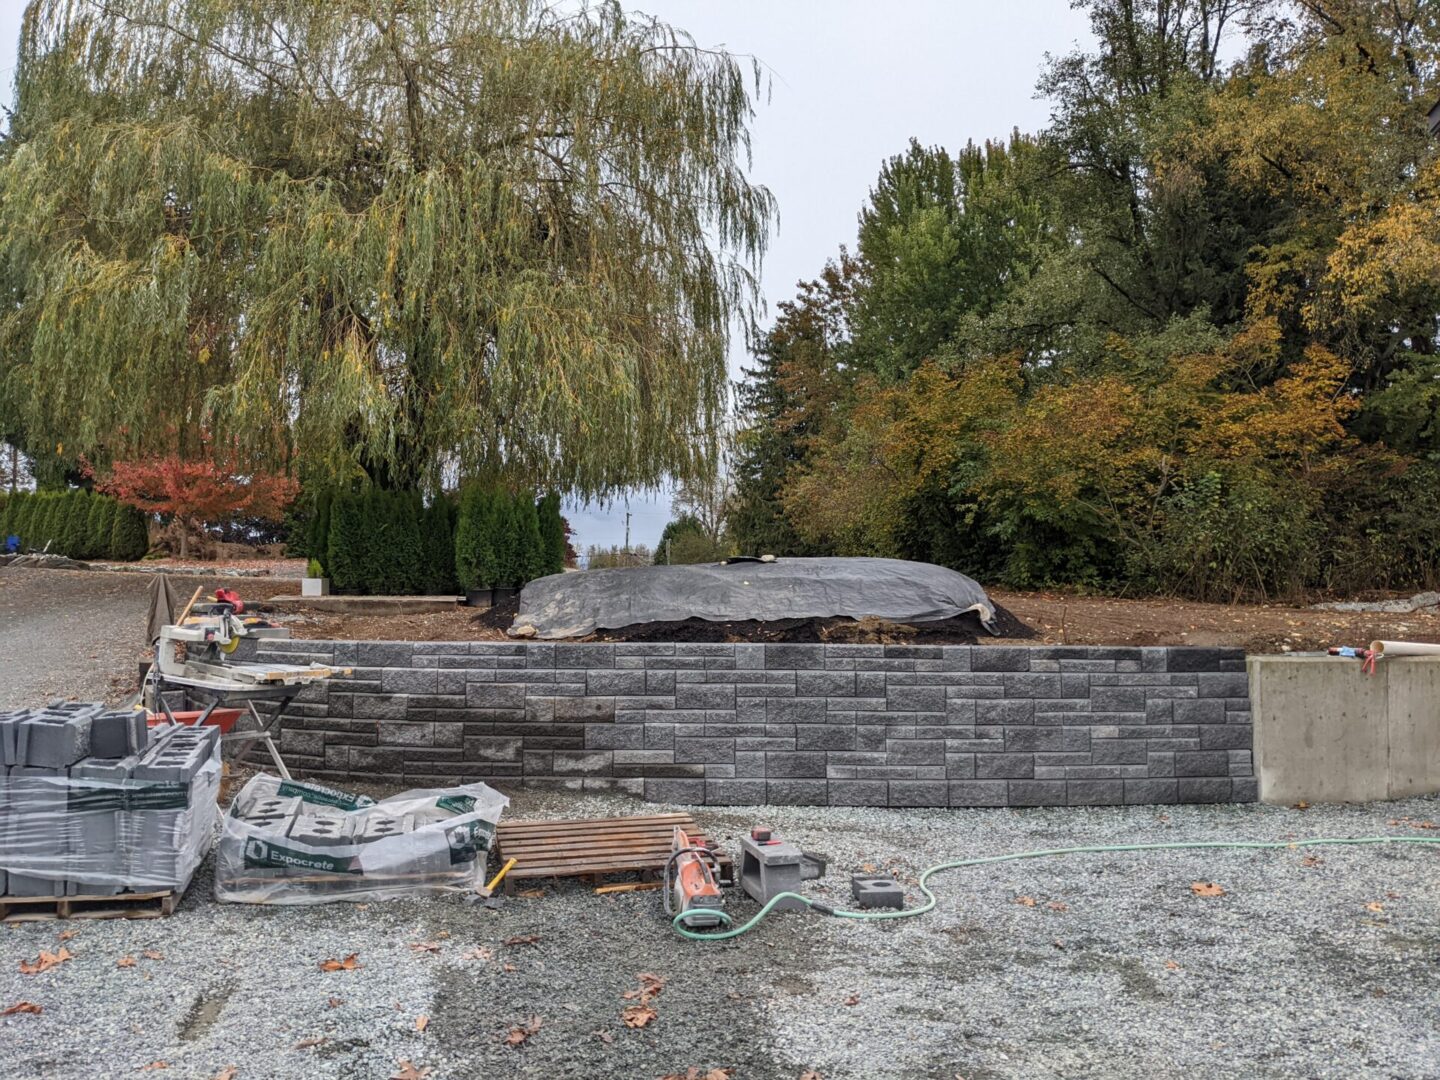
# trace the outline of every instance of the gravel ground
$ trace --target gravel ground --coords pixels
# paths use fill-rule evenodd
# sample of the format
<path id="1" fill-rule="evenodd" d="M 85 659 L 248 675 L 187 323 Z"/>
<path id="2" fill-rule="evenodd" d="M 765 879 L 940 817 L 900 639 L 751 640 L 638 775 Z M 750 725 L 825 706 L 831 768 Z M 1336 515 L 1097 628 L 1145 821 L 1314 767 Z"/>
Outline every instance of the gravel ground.
<path id="1" fill-rule="evenodd" d="M 146 603 L 150 574 L 0 568 L 0 710 L 31 706 L 56 698 L 115 701 L 134 689 L 136 662 L 143 652 Z M 185 597 L 199 584 L 211 594 L 217 585 L 229 585 L 243 597 L 268 596 L 278 591 L 276 582 L 176 575 L 172 577 Z"/>
<path id="2" fill-rule="evenodd" d="M 495 913 L 453 897 L 298 909 L 217 905 L 207 865 L 171 920 L 26 924 L 0 929 L 0 1007 L 34 1001 L 44 1012 L 0 1018 L 0 1075 L 10 1078 L 132 1076 L 149 1066 L 162 1077 L 308 1077 L 387 1078 L 407 1059 L 431 1077 L 645 1078 L 725 1067 L 735 1080 L 879 1078 L 1116 1077 L 1432 1077 L 1440 1075 L 1440 850 L 1393 846 L 1305 850 L 1068 856 L 938 874 L 939 908 L 919 919 L 869 924 L 787 913 L 731 944 L 690 944 L 667 931 L 656 892 L 600 898 L 576 884 L 552 885 Z M 1063 845 L 1379 834 L 1437 837 L 1440 800 L 1296 810 L 1262 806 L 934 811 L 776 807 L 696 815 L 733 852 L 734 838 L 758 821 L 831 860 L 828 878 L 805 889 L 839 903 L 854 869 L 890 867 L 909 883 L 932 861 Z M 621 797 L 521 794 L 511 816 L 563 816 L 657 811 Z M 642 971 L 666 980 L 649 1026 L 629 1030 L 619 1016 Z M 61 931 L 74 958 L 36 976 L 19 973 L 19 962 L 58 946 Z M 518 1049 L 503 1044 L 507 1031 L 537 1016 L 541 1025 Z M 322 973 L 320 962 L 358 953 L 358 970 Z M 732 891 L 725 904 L 738 915 L 755 907 Z M 1219 884 L 1223 896 L 1196 896 L 1194 882 Z"/>

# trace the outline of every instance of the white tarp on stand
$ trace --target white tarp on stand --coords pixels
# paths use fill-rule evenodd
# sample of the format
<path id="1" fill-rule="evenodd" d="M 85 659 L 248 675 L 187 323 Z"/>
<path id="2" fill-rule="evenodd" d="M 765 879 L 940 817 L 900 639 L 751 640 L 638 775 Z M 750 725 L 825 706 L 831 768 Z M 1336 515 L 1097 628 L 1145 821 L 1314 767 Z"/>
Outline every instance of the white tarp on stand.
<path id="1" fill-rule="evenodd" d="M 994 608 L 983 588 L 968 576 L 933 564 L 878 558 L 783 558 L 771 563 L 758 562 L 618 568 L 554 575 L 532 581 L 523 589 L 517 616 L 510 630 L 511 635 L 552 639 L 586 636 L 598 628 L 615 629 L 638 624 L 698 618 L 718 622 L 844 617 L 873 618 L 910 623 L 942 620 L 973 612 L 985 628 L 993 631 Z"/>

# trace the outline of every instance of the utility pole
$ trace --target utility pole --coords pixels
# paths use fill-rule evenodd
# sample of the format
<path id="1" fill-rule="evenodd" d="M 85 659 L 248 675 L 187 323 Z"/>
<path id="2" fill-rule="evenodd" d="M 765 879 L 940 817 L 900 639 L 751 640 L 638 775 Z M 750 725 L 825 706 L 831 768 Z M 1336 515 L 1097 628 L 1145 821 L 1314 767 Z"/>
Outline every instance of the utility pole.
<path id="1" fill-rule="evenodd" d="M 631 512 L 627 510 L 625 516 L 625 533 L 624 550 L 627 564 L 630 560 L 631 551 L 630 546 L 630 530 Z"/>

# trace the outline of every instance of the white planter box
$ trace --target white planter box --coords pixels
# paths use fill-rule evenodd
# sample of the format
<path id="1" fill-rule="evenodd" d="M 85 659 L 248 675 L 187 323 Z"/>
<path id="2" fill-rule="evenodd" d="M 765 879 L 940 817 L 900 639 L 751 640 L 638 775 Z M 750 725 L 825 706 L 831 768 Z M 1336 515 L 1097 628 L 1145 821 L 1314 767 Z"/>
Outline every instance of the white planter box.
<path id="1" fill-rule="evenodd" d="M 330 581 L 326 578 L 318 578 L 304 577 L 302 581 L 302 597 L 321 597 L 330 595 Z"/>

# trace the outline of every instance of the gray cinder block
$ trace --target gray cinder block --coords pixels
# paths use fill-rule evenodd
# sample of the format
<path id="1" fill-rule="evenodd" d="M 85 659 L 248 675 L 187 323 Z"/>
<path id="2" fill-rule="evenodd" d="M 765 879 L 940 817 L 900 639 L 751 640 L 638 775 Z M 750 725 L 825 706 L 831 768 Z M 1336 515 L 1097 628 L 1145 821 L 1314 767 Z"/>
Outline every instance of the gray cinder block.
<path id="1" fill-rule="evenodd" d="M 367 843 L 407 833 L 414 827 L 413 815 L 391 816 L 372 813 L 365 817 L 363 826 L 355 838 L 361 843 Z"/>
<path id="2" fill-rule="evenodd" d="M 125 758 L 131 751 L 131 734 L 134 714 L 130 712 L 112 711 L 95 716 L 91 721 L 90 742 L 90 753 L 94 758 L 109 759 Z"/>
<path id="3" fill-rule="evenodd" d="M 350 818 L 345 813 L 326 813 L 302 814 L 291 824 L 288 835 L 291 840 L 314 847 L 330 847 L 350 844 L 353 840 Z"/>
<path id="4" fill-rule="evenodd" d="M 53 710 L 46 710 L 27 720 L 24 725 L 28 732 L 28 744 L 25 751 L 25 765 L 38 768 L 65 768 L 90 755 L 92 715 Z"/>

